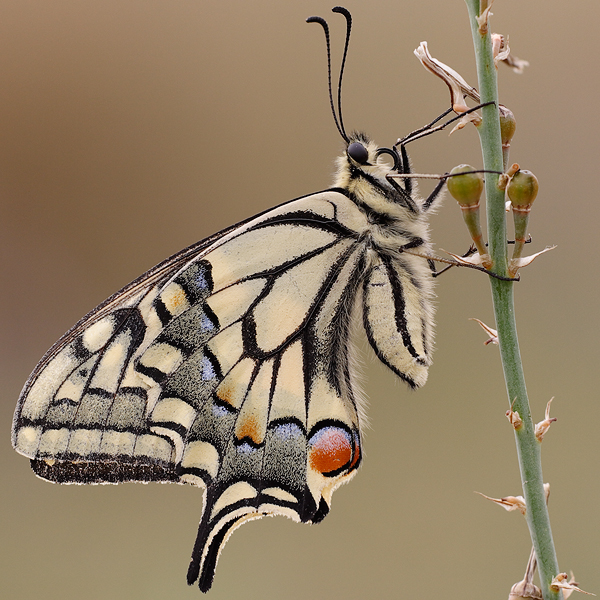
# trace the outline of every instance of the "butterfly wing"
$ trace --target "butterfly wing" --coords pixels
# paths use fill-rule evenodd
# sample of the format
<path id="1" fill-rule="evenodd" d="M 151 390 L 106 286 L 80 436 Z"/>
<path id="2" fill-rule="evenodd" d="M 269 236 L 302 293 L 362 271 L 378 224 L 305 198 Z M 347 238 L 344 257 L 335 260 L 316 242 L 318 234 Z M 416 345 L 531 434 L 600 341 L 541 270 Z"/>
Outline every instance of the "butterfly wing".
<path id="1" fill-rule="evenodd" d="M 363 321 L 369 341 L 379 359 L 411 387 L 415 388 L 424 385 L 427 379 L 433 345 L 433 317 L 434 309 L 431 301 L 433 294 L 433 279 L 426 263 L 422 258 L 403 253 L 393 254 L 378 253 L 364 282 L 363 307 Z"/>
<path id="2" fill-rule="evenodd" d="M 29 458 L 38 476 L 61 483 L 114 483 L 122 481 L 169 481 L 199 485 L 206 489 L 203 513 L 188 575 L 189 584 L 198 579 L 203 592 L 210 587 L 220 551 L 233 529 L 248 520 L 271 514 L 282 514 L 302 522 L 318 522 L 327 514 L 333 490 L 353 475 L 360 461 L 359 415 L 348 363 L 348 333 L 350 314 L 369 267 L 366 247 L 360 235 L 368 226 L 366 218 L 346 196 L 336 191 L 328 191 L 298 199 L 230 228 L 172 257 L 116 294 L 83 319 L 48 351 L 24 387 L 13 421 L 13 446 Z"/>

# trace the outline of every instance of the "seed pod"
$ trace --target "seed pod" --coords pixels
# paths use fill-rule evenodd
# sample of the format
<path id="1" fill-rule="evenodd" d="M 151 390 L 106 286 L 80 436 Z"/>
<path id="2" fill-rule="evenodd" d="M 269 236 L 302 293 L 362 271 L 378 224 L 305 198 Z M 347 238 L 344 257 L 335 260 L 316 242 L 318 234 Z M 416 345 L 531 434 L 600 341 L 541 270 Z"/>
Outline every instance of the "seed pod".
<path id="1" fill-rule="evenodd" d="M 453 168 L 449 173 L 454 176 L 448 178 L 447 186 L 450 193 L 458 202 L 463 207 L 470 207 L 478 205 L 484 187 L 483 176 L 479 173 L 473 173 L 474 169 L 471 165 L 463 164 Z M 463 175 L 455 175 L 458 173 L 466 173 Z"/>
<path id="2" fill-rule="evenodd" d="M 517 170 L 511 178 L 507 186 L 506 191 L 512 205 L 515 234 L 515 244 L 512 257 L 509 266 L 509 272 L 513 277 L 518 269 L 518 259 L 520 259 L 526 240 L 526 235 L 531 207 L 537 195 L 539 187 L 538 181 L 534 174 L 527 170 Z"/>
<path id="3" fill-rule="evenodd" d="M 509 145 L 513 137 L 516 130 L 516 120 L 511 110 L 504 106 L 500 105 L 499 108 L 499 113 L 501 132 L 502 146 Z"/>
<path id="4" fill-rule="evenodd" d="M 487 250 L 483 242 L 483 237 L 480 222 L 479 202 L 484 186 L 483 178 L 481 173 L 472 173 L 475 169 L 469 165 L 464 164 L 453 168 L 450 173 L 454 177 L 449 177 L 447 184 L 449 190 L 451 194 L 458 202 L 461 207 L 463 216 L 471 237 L 480 255 L 484 261 L 488 260 Z M 463 173 L 465 174 L 454 175 L 458 173 Z"/>
<path id="5" fill-rule="evenodd" d="M 499 114 L 501 134 L 503 159 L 503 165 L 505 170 L 507 169 L 509 158 L 510 144 L 516 130 L 516 120 L 513 113 L 509 109 L 502 105 L 499 105 Z"/>
<path id="6" fill-rule="evenodd" d="M 527 170 L 520 170 L 512 177 L 507 187 L 507 192 L 514 209 L 519 210 L 526 210 L 531 207 L 538 193 L 539 185 L 537 178 L 534 174 Z"/>

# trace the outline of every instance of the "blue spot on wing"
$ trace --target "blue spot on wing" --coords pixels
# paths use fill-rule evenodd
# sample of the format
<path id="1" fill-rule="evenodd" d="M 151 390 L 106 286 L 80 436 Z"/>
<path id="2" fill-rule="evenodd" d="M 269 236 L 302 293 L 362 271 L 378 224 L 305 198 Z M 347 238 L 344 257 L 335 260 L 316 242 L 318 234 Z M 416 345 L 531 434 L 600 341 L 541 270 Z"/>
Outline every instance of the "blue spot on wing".
<path id="1" fill-rule="evenodd" d="M 238 446 L 238 452 L 245 454 L 249 454 L 255 450 L 249 443 L 245 442 L 244 442 Z"/>
<path id="2" fill-rule="evenodd" d="M 210 288 L 209 282 L 208 282 L 204 271 L 202 270 L 203 271 L 199 271 L 195 279 L 195 283 L 198 288 L 202 290 L 209 290 Z"/>
<path id="3" fill-rule="evenodd" d="M 201 362 L 201 379 L 204 381 L 208 381 L 212 380 L 216 378 L 216 373 L 214 367 L 212 363 L 208 357 L 204 356 Z"/>
<path id="4" fill-rule="evenodd" d="M 303 435 L 302 429 L 296 424 L 288 422 L 276 425 L 273 429 L 274 434 L 281 438 L 285 440 L 296 438 Z"/>
<path id="5" fill-rule="evenodd" d="M 206 315 L 202 315 L 201 321 L 200 325 L 202 329 L 203 332 L 207 332 L 214 331 L 216 328 L 213 322 Z"/>
<path id="6" fill-rule="evenodd" d="M 330 443 L 327 440 L 333 435 L 343 435 L 346 439 L 349 446 L 351 446 L 352 442 L 352 437 L 349 432 L 341 428 L 333 426 L 325 426 L 319 430 L 310 438 L 309 443 L 312 446 L 317 445 L 324 442 L 326 444 Z"/>
<path id="7" fill-rule="evenodd" d="M 213 414 L 217 417 L 221 417 L 226 416 L 231 414 L 232 413 L 223 406 L 217 404 L 213 404 L 212 409 Z"/>

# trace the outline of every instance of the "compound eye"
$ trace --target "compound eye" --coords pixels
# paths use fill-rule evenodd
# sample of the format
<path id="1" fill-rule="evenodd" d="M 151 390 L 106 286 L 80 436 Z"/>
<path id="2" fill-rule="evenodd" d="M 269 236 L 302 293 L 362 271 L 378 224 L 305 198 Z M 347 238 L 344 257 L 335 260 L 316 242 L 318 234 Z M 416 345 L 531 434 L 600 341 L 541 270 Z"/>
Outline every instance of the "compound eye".
<path id="1" fill-rule="evenodd" d="M 358 142 L 354 142 L 348 146 L 347 151 L 348 156 L 356 162 L 362 165 L 368 164 L 368 152 L 364 145 Z"/>

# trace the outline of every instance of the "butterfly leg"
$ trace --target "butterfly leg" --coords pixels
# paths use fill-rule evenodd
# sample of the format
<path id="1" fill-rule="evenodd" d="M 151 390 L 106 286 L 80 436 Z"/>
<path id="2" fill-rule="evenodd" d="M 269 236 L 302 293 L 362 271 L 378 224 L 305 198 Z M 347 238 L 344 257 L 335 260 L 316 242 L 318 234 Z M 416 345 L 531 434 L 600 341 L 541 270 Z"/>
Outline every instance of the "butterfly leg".
<path id="1" fill-rule="evenodd" d="M 486 106 L 494 104 L 491 100 L 490 102 L 482 103 L 454 116 L 443 123 L 434 127 L 435 124 L 437 123 L 447 115 L 453 111 L 452 107 L 448 109 L 426 126 L 422 127 L 399 139 L 394 146 L 395 147 L 406 144 L 444 129 L 449 125 L 463 118 L 464 116 L 476 111 Z"/>
<path id="2" fill-rule="evenodd" d="M 442 260 L 435 257 L 430 257 L 426 255 L 419 255 L 427 260 L 428 265 L 432 273 L 432 277 L 436 277 L 447 271 L 449 269 L 455 266 L 467 266 L 456 263 L 449 264 L 441 270 L 439 272 L 435 265 L 435 260 Z M 399 247 L 400 252 L 420 247 L 423 242 L 420 238 L 415 238 L 410 242 Z M 470 256 L 476 252 L 475 246 L 471 245 L 469 249 L 461 256 L 464 258 Z"/>
<path id="3" fill-rule="evenodd" d="M 410 174 L 412 171 L 409 160 L 405 145 L 401 143 L 400 147 L 401 165 L 401 170 L 399 170 L 402 174 Z M 404 188 L 406 193 L 412 197 L 413 189 L 413 183 L 411 178 L 406 178 L 404 181 Z"/>
<path id="4" fill-rule="evenodd" d="M 453 107 L 450 107 L 447 109 L 432 121 L 426 125 L 410 133 L 396 143 L 396 145 L 402 144 L 406 140 L 411 140 L 424 132 L 431 130 L 433 126 L 453 111 Z"/>
<path id="5" fill-rule="evenodd" d="M 458 266 L 453 264 L 445 266 L 442 270 L 438 271 L 435 266 L 435 261 L 431 259 L 428 259 L 428 263 L 430 268 L 432 272 L 432 276 L 436 277 L 440 275 L 450 269 L 454 266 Z M 471 245 L 469 249 L 461 257 L 465 258 L 472 255 L 477 251 L 474 245 Z M 515 244 L 515 240 L 506 240 L 508 245 Z M 524 242 L 527 244 L 532 242 L 531 236 Z M 487 242 L 485 245 L 487 246 Z"/>
<path id="6" fill-rule="evenodd" d="M 433 190 L 425 200 L 422 206 L 423 213 L 431 208 L 433 204 L 440 194 L 446 182 L 446 178 L 444 176 L 438 183 Z"/>
<path id="7" fill-rule="evenodd" d="M 420 210 L 413 197 L 413 187 L 412 178 L 408 177 L 404 178 L 404 185 L 400 184 L 394 177 L 387 176 L 387 180 L 401 196 L 404 200 L 406 207 L 413 212 L 417 214 Z M 410 162 L 404 145 L 400 145 L 400 154 L 395 153 L 399 160 L 399 164 L 397 170 L 397 174 L 403 175 L 407 175 L 411 174 Z"/>
<path id="8" fill-rule="evenodd" d="M 404 178 L 404 185 L 399 184 L 393 176 L 387 178 L 391 185 L 401 194 L 409 208 L 415 212 L 424 212 L 428 211 L 439 196 L 442 190 L 447 178 L 442 176 L 439 182 L 423 203 L 419 210 L 413 197 L 413 184 L 411 176 Z M 399 144 L 400 154 L 400 165 L 397 172 L 401 175 L 410 175 L 412 172 L 407 152 L 404 144 Z"/>
<path id="9" fill-rule="evenodd" d="M 446 178 L 442 178 L 433 190 L 425 200 L 422 206 L 421 210 L 425 212 L 430 209 L 434 202 L 438 197 L 446 181 Z M 404 143 L 400 143 L 400 152 L 402 160 L 403 169 L 402 170 L 403 174 L 410 174 L 411 172 L 410 164 L 406 148 Z M 411 178 L 405 178 L 405 188 L 408 194 L 412 196 L 413 187 Z M 423 129 L 425 130 L 430 128 L 437 121 L 445 116 L 448 112 L 444 113 L 434 121 Z"/>
<path id="10" fill-rule="evenodd" d="M 428 259 L 428 264 L 432 273 L 432 277 L 437 277 L 448 270 L 457 265 L 451 264 L 448 265 L 439 271 L 436 268 L 434 259 Z M 476 252 L 476 248 L 472 244 L 469 249 L 461 256 L 464 258 L 470 256 Z"/>

